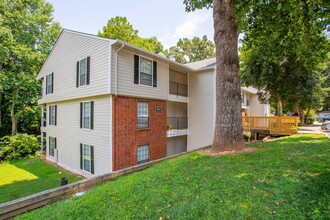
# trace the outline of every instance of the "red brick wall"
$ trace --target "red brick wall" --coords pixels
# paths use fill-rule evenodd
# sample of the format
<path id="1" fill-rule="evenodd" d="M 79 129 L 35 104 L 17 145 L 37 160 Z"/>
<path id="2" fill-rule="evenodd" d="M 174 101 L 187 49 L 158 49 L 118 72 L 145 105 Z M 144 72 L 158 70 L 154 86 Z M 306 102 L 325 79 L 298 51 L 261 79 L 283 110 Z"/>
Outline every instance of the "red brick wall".
<path id="1" fill-rule="evenodd" d="M 165 157 L 167 152 L 166 147 L 166 125 L 167 121 L 166 114 L 166 101 L 137 98 L 118 96 L 113 98 L 113 170 L 118 170 L 132 166 L 137 165 L 137 146 L 148 144 L 149 146 L 149 161 L 159 159 Z M 145 129 L 137 129 L 137 101 L 144 101 L 149 103 L 149 128 Z M 161 113 L 156 115 L 156 107 L 161 107 Z"/>

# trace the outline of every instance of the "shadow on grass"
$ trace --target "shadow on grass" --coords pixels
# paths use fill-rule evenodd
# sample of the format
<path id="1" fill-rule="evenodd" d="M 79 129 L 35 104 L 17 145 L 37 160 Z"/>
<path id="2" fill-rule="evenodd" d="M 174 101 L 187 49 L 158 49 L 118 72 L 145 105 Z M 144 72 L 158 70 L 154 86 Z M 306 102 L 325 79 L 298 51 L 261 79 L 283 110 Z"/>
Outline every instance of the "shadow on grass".
<path id="1" fill-rule="evenodd" d="M 77 181 L 82 178 L 78 177 L 71 173 L 65 172 L 38 158 L 34 158 L 32 159 L 27 159 L 11 162 L 7 164 L 13 169 L 11 173 L 6 173 L 7 176 L 3 176 L 3 178 L 8 178 L 10 183 L 0 186 L 0 203 L 2 203 L 23 197 L 39 192 L 56 187 L 60 186 L 61 178 L 65 177 L 69 179 L 69 183 Z M 2 181 L 6 182 L 6 179 Z M 27 178 L 24 177 L 26 174 Z M 23 180 L 18 180 L 21 178 Z"/>

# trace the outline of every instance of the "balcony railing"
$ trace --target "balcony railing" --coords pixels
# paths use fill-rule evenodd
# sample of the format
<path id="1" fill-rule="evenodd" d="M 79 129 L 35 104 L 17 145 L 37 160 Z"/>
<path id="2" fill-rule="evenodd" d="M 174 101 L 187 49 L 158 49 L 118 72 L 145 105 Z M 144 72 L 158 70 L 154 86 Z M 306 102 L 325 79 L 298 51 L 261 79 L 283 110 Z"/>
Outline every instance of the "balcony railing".
<path id="1" fill-rule="evenodd" d="M 172 95 L 188 97 L 188 85 L 182 84 L 176 82 L 170 81 L 169 84 L 169 93 Z"/>
<path id="2" fill-rule="evenodd" d="M 167 123 L 170 127 L 170 129 L 187 129 L 188 127 L 188 118 L 186 117 L 168 117 L 167 119 Z"/>

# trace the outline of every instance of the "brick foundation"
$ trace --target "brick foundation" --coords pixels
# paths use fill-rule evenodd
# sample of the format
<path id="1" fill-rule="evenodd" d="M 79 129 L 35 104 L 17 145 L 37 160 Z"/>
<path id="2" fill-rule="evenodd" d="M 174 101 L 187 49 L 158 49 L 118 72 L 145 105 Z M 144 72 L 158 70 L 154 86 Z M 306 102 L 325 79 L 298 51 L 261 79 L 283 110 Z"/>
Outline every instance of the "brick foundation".
<path id="1" fill-rule="evenodd" d="M 132 166 L 137 165 L 137 146 L 148 144 L 149 146 L 149 159 L 150 161 L 166 157 L 166 126 L 167 120 L 166 105 L 166 101 L 128 97 L 118 96 L 113 98 L 113 171 L 118 170 Z M 140 101 L 149 102 L 149 128 L 145 129 L 138 129 L 137 124 L 137 102 Z M 160 107 L 162 113 L 156 113 L 156 107 Z"/>

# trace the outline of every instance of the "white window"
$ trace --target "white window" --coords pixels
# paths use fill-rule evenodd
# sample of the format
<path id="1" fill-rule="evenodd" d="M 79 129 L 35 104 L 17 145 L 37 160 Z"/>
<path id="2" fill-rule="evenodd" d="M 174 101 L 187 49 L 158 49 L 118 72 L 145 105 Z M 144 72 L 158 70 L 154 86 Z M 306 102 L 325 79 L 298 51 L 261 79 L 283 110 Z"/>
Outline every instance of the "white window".
<path id="1" fill-rule="evenodd" d="M 145 163 L 149 161 L 149 145 L 142 145 L 137 148 L 137 164 L 140 164 Z"/>
<path id="2" fill-rule="evenodd" d="M 152 72 L 153 74 L 152 70 L 153 66 L 152 65 L 152 61 L 144 58 L 140 57 L 140 75 L 139 80 L 140 84 L 145 85 L 152 86 Z"/>
<path id="3" fill-rule="evenodd" d="M 51 105 L 53 106 L 49 106 L 49 125 L 56 125 L 57 115 L 57 106 L 55 105 Z"/>
<path id="4" fill-rule="evenodd" d="M 149 103 L 147 102 L 139 102 L 137 103 L 138 105 L 137 111 L 138 119 L 138 128 L 148 128 L 149 126 Z"/>
<path id="5" fill-rule="evenodd" d="M 92 170 L 92 164 L 91 157 L 92 159 L 91 155 L 92 157 L 91 150 L 91 146 L 86 144 L 83 144 L 83 156 L 82 154 L 83 160 L 83 170 L 88 171 L 86 172 L 91 172 Z"/>
<path id="6" fill-rule="evenodd" d="M 89 56 L 85 58 L 78 61 L 77 60 L 76 73 L 76 86 L 77 88 L 81 86 L 85 86 L 90 84 L 90 56 Z"/>
<path id="7" fill-rule="evenodd" d="M 46 94 L 54 93 L 53 92 L 53 73 L 49 74 L 46 76 Z"/>
<path id="8" fill-rule="evenodd" d="M 89 129 L 91 128 L 90 124 L 91 126 L 91 106 L 90 102 L 84 102 L 83 105 L 83 128 Z"/>
<path id="9" fill-rule="evenodd" d="M 49 137 L 49 156 L 50 156 L 54 157 L 54 153 L 56 148 L 56 138 L 54 137 Z"/>
<path id="10" fill-rule="evenodd" d="M 79 84 L 80 86 L 87 85 L 87 58 L 85 58 L 79 61 Z"/>
<path id="11" fill-rule="evenodd" d="M 241 102 L 243 105 L 245 101 L 244 100 L 244 92 L 241 92 Z"/>

